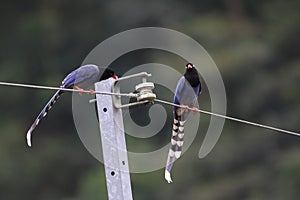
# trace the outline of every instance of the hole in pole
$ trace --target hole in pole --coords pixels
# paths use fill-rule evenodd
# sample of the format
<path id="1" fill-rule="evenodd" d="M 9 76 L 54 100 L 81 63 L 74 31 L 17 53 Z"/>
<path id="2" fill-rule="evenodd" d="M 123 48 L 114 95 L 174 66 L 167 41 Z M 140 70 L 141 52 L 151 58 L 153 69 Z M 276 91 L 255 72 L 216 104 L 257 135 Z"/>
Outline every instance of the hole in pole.
<path id="1" fill-rule="evenodd" d="M 115 171 L 111 171 L 111 176 L 114 176 L 115 175 Z"/>
<path id="2" fill-rule="evenodd" d="M 107 108 L 103 108 L 103 111 L 106 112 L 107 112 Z"/>

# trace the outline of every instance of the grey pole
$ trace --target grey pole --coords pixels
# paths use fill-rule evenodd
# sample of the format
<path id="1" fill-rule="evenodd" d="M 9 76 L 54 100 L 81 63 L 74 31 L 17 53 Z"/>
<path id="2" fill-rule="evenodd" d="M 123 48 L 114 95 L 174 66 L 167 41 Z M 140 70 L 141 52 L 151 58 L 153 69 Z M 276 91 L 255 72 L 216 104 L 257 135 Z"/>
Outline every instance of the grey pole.
<path id="1" fill-rule="evenodd" d="M 113 97 L 110 95 L 96 94 L 97 105 L 100 128 L 101 138 L 102 145 L 107 187 L 108 195 L 108 200 L 132 200 L 132 194 L 131 185 L 128 162 L 127 152 L 122 114 L 122 110 L 114 107 L 113 104 Z M 99 82 L 95 84 L 96 91 L 107 92 L 112 92 L 112 88 L 114 84 L 115 80 L 111 78 L 110 79 Z"/>

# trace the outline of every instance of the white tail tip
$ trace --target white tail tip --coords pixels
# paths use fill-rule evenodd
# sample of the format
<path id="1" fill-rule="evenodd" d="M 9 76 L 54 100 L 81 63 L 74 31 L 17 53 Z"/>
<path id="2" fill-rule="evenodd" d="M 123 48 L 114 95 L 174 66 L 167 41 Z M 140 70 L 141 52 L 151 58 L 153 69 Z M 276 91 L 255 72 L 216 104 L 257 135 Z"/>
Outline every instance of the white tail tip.
<path id="1" fill-rule="evenodd" d="M 31 141 L 31 132 L 30 129 L 27 133 L 26 137 L 27 139 L 27 144 L 30 148 L 32 146 Z"/>
<path id="2" fill-rule="evenodd" d="M 170 171 L 169 173 L 166 169 L 165 172 L 165 179 L 168 183 L 172 183 L 173 182 L 171 176 Z"/>
<path id="3" fill-rule="evenodd" d="M 178 159 L 181 155 L 181 151 L 176 151 L 175 154 L 176 159 Z M 179 143 L 181 144 L 177 146 L 182 146 L 183 145 L 183 141 L 182 143 Z"/>

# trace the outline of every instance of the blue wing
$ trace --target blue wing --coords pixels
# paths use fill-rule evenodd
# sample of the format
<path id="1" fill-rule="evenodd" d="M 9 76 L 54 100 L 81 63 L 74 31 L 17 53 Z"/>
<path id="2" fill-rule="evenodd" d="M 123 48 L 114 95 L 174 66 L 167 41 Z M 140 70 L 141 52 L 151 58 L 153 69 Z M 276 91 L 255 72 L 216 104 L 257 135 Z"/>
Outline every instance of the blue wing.
<path id="1" fill-rule="evenodd" d="M 187 80 L 183 77 L 182 76 L 178 82 L 175 92 L 174 99 L 174 103 L 179 105 L 181 104 L 190 106 L 194 106 L 194 105 L 197 101 L 198 96 L 201 90 L 201 84 L 195 87 L 192 87 Z"/>
<path id="2" fill-rule="evenodd" d="M 61 88 L 71 88 L 75 85 L 79 85 L 81 87 L 87 87 L 96 82 L 99 80 L 100 72 L 98 66 L 94 65 L 84 65 L 75 70 L 68 74 L 62 82 Z M 31 126 L 27 133 L 27 142 L 28 146 L 31 146 L 31 135 L 33 131 L 39 123 L 42 118 L 46 116 L 48 112 L 56 102 L 60 96 L 63 92 L 62 90 L 58 90 L 52 97 L 45 106 L 39 114 Z"/>
<path id="3" fill-rule="evenodd" d="M 180 101 L 179 101 L 183 88 L 183 87 L 185 83 L 185 78 L 183 77 L 182 76 L 178 82 L 175 92 L 174 99 L 174 103 L 180 105 Z"/>
<path id="4" fill-rule="evenodd" d="M 89 86 L 98 81 L 99 81 L 101 73 L 100 74 L 100 69 L 95 65 L 84 65 L 68 74 L 64 80 L 62 82 L 62 87 L 67 88 L 73 87 L 75 85 L 85 88 Z"/>
<path id="5" fill-rule="evenodd" d="M 73 71 L 69 74 L 68 74 L 62 82 L 62 87 L 67 88 L 72 88 L 70 87 L 74 86 L 76 79 L 76 78 L 78 71 L 77 71 L 78 69 Z"/>
<path id="6" fill-rule="evenodd" d="M 167 163 L 165 169 L 165 178 L 168 183 L 172 183 L 171 172 L 174 162 L 180 157 L 182 151 L 182 147 L 184 142 L 184 125 L 188 116 L 188 112 L 186 112 L 182 109 L 174 106 L 174 112 L 173 127 L 170 146 L 168 156 Z M 174 104 L 182 105 L 194 106 L 197 100 L 197 98 L 201 91 L 201 82 L 198 86 L 194 87 L 191 86 L 184 76 L 179 79 L 175 92 L 174 99 Z"/>

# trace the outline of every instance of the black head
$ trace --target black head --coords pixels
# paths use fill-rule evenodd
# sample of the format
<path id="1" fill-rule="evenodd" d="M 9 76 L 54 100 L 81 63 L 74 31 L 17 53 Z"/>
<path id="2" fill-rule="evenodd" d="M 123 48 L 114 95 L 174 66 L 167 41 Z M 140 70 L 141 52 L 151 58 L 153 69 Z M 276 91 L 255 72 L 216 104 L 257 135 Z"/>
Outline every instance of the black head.
<path id="1" fill-rule="evenodd" d="M 192 63 L 187 63 L 186 66 L 186 71 L 184 75 L 184 76 L 188 81 L 192 87 L 195 87 L 199 85 L 200 84 L 200 80 L 198 72 Z"/>
<path id="2" fill-rule="evenodd" d="M 191 63 L 187 63 L 186 65 L 186 69 L 190 69 L 194 68 L 194 65 Z"/>
<path id="3" fill-rule="evenodd" d="M 117 79 L 117 77 L 115 73 L 112 69 L 108 68 L 106 68 L 102 74 L 100 80 L 101 82 L 101 80 L 105 80 L 109 78 L 112 78 Z"/>

